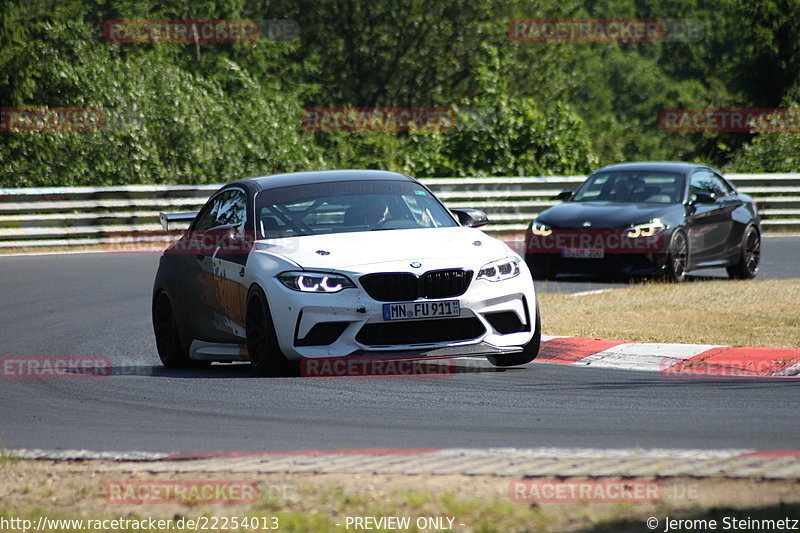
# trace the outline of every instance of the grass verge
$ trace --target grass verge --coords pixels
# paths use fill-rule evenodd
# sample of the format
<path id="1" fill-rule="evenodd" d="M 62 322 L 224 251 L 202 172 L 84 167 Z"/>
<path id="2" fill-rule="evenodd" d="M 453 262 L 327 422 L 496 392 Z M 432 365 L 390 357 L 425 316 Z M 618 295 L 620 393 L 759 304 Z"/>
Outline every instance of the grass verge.
<path id="1" fill-rule="evenodd" d="M 575 296 L 569 294 L 539 292 L 543 332 L 547 334 L 599 338 L 643 342 L 690 343 L 791 348 L 800 348 L 800 279 L 779 280 L 733 281 L 695 281 L 679 284 L 649 282 L 627 285 L 621 289 L 608 292 Z"/>
<path id="2" fill-rule="evenodd" d="M 377 531 L 450 531 L 467 533 L 520 532 L 605 532 L 647 531 L 646 522 L 651 516 L 659 521 L 658 531 L 664 531 L 666 518 L 699 520 L 746 519 L 800 519 L 800 494 L 798 480 L 664 478 L 653 481 L 664 486 L 659 501 L 602 503 L 583 500 L 576 503 L 513 501 L 508 488 L 515 478 L 501 476 L 337 474 L 269 474 L 250 472 L 210 472 L 178 473 L 126 472 L 123 465 L 99 461 L 21 461 L 0 467 L 0 531 L 22 531 L 21 527 L 3 527 L 3 520 L 22 519 L 37 524 L 40 517 L 55 520 L 83 520 L 83 525 L 63 523 L 44 530 L 71 533 L 107 530 L 90 527 L 88 520 L 142 519 L 173 520 L 173 528 L 113 527 L 113 531 L 185 531 L 193 528 L 175 528 L 178 519 L 195 520 L 201 517 L 227 518 L 264 517 L 258 524 L 279 525 L 277 530 L 320 533 L 364 530 Z M 125 481 L 162 483 L 182 480 L 255 482 L 260 488 L 259 498 L 247 503 L 121 503 L 109 500 L 107 484 Z M 347 527 L 349 517 L 409 517 L 410 528 L 368 527 Z M 264 527 L 222 527 L 219 521 L 216 531 L 275 531 Z M 440 518 L 420 527 L 417 520 Z"/>

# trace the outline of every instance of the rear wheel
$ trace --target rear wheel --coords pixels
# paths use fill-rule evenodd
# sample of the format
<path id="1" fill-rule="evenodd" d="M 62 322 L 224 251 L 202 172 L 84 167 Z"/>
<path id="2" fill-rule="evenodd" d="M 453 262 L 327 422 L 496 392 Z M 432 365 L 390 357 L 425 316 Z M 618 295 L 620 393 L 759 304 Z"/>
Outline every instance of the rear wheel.
<path id="1" fill-rule="evenodd" d="M 161 290 L 156 297 L 153 307 L 152 316 L 157 348 L 161 362 L 165 367 L 170 368 L 204 367 L 210 365 L 210 361 L 197 361 L 190 359 L 185 343 L 180 335 L 174 313 L 172 304 L 167 293 Z"/>
<path id="2" fill-rule="evenodd" d="M 537 303 L 536 311 L 534 335 L 528 343 L 523 346 L 522 352 L 516 354 L 500 356 L 487 356 L 488 361 L 493 365 L 497 367 L 509 367 L 523 365 L 529 363 L 535 359 L 539 352 L 541 341 L 541 333 L 539 311 Z"/>
<path id="3" fill-rule="evenodd" d="M 667 263 L 663 274 L 664 280 L 672 282 L 681 282 L 685 280 L 687 265 L 688 267 L 689 251 L 688 241 L 684 232 L 680 230 L 676 230 L 673 234 L 670 243 L 667 258 Z"/>
<path id="4" fill-rule="evenodd" d="M 252 368 L 259 374 L 276 376 L 287 375 L 296 375 L 298 370 L 297 363 L 288 360 L 282 352 L 278 343 L 273 321 L 265 294 L 260 288 L 256 287 L 251 292 L 248 299 L 246 314 L 246 339 L 248 354 Z"/>
<path id="5" fill-rule="evenodd" d="M 745 233 L 742 245 L 741 253 L 738 262 L 726 268 L 728 275 L 733 279 L 753 279 L 758 273 L 760 261 L 760 249 L 761 241 L 759 231 L 753 226 L 749 226 Z"/>

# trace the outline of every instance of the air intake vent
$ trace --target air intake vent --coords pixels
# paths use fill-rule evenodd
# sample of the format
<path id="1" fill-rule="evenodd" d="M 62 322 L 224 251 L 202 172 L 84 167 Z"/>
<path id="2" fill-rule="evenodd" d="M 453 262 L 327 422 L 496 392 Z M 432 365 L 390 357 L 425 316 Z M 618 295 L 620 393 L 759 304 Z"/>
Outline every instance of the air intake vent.
<path id="1" fill-rule="evenodd" d="M 475 317 L 465 318 L 420 320 L 396 322 L 372 323 L 364 325 L 357 335 L 356 340 L 364 345 L 373 346 L 388 346 L 402 344 L 423 344 L 461 341 L 474 339 L 482 335 L 486 330 L 482 323 Z"/>

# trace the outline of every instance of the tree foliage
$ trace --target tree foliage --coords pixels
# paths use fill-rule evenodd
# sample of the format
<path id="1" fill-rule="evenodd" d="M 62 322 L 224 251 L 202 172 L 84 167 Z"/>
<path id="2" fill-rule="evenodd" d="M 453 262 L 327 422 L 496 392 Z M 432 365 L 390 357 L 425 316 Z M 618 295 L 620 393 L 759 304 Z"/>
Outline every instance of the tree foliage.
<path id="1" fill-rule="evenodd" d="M 659 129 L 659 112 L 666 108 L 726 108 L 793 107 L 800 101 L 800 0 L 722 0 L 712 7 L 697 0 L 536 0 L 456 0 L 448 3 L 419 0 L 202 0 L 164 4 L 148 0 L 6 0 L 0 4 L 0 106 L 5 107 L 91 107 L 103 110 L 104 128 L 96 131 L 0 131 L 0 187 L 135 183 L 208 183 L 273 172 L 320 168 L 385 168 L 420 175 L 536 175 L 585 173 L 603 163 L 649 159 L 696 160 L 748 171 L 797 171 L 799 146 L 798 133 L 673 133 Z M 116 19 L 265 19 L 294 21 L 299 29 L 298 39 L 227 43 L 115 44 L 103 40 L 103 23 Z M 516 42 L 508 37 L 508 22 L 515 18 L 613 18 L 617 17 L 688 21 L 703 28 L 695 37 L 654 43 Z M 300 120 L 303 107 L 442 107 L 456 110 L 458 126 L 440 132 L 355 131 L 317 132 L 304 130 Z"/>

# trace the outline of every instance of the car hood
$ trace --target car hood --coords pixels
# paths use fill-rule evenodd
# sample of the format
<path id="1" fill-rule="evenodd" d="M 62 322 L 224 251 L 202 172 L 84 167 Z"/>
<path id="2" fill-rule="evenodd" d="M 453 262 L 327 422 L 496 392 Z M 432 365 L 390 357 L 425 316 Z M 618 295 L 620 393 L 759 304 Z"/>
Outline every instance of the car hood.
<path id="1" fill-rule="evenodd" d="M 471 266 L 479 262 L 486 262 L 507 257 L 513 253 L 504 243 L 472 228 L 457 227 L 329 234 L 257 241 L 254 249 L 281 256 L 305 269 L 356 270 L 365 265 L 417 261 L 429 266 L 446 263 L 452 266 Z"/>
<path id="2" fill-rule="evenodd" d="M 654 218 L 673 218 L 683 213 L 683 204 L 639 204 L 612 202 L 564 202 L 544 211 L 537 217 L 538 221 L 556 228 L 570 229 L 584 228 L 584 222 L 589 222 L 592 229 L 623 229 L 629 226 L 648 222 Z"/>

